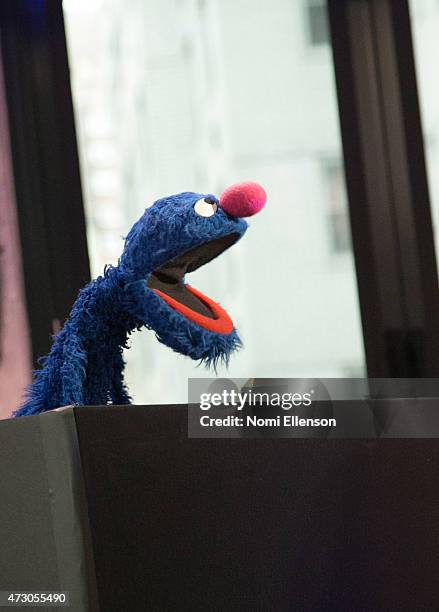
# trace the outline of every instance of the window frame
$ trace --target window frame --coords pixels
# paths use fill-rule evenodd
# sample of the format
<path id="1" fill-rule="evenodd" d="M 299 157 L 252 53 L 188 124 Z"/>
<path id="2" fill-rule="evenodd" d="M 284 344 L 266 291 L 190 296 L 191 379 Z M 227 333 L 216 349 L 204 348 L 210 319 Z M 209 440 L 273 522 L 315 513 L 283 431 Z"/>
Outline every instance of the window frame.
<path id="1" fill-rule="evenodd" d="M 64 26 L 61 2 L 48 0 L 6 0 L 0 3 L 0 24 L 1 48 L 8 112 L 10 137 L 26 299 L 34 365 L 39 357 L 48 353 L 51 345 L 51 336 L 60 328 L 67 317 L 80 287 L 90 280 L 85 221 Z"/>
<path id="2" fill-rule="evenodd" d="M 349 205 L 368 373 L 370 377 L 436 377 L 439 373 L 439 298 L 437 270 L 412 41 L 409 9 L 407 0 L 329 0 L 328 5 Z"/>

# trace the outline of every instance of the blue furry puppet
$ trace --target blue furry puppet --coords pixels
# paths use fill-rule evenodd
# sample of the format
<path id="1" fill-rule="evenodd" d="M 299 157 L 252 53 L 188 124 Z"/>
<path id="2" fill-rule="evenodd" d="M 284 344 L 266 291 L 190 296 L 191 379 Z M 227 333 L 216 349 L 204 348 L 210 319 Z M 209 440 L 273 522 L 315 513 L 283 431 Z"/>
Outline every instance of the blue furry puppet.
<path id="1" fill-rule="evenodd" d="M 130 333 L 144 326 L 154 331 L 158 340 L 179 353 L 213 366 L 219 361 L 227 362 L 232 351 L 240 346 L 240 341 L 231 319 L 221 306 L 184 282 L 186 275 L 215 258 L 241 238 L 248 226 L 242 218 L 257 213 L 265 205 L 266 193 L 257 183 L 242 183 L 228 188 L 218 200 L 215 196 L 186 192 L 156 201 L 133 226 L 126 239 L 124 250 L 116 267 L 107 266 L 103 274 L 82 289 L 62 330 L 55 338 L 50 354 L 43 360 L 43 369 L 36 372 L 34 381 L 27 390 L 26 401 L 13 416 L 29 415 L 68 405 L 130 404 L 130 399 L 123 377 L 124 364 L 123 351 Z"/>

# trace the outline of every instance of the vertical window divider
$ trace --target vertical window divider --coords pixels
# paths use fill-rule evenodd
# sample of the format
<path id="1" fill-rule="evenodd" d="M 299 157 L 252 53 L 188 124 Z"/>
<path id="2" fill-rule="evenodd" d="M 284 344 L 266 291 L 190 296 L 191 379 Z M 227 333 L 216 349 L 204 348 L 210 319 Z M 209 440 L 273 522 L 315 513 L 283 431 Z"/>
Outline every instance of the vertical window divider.
<path id="1" fill-rule="evenodd" d="M 49 0 L 4 0 L 0 5 L 0 23 L 1 49 L 7 100 L 12 157 L 23 264 L 26 300 L 34 361 L 40 356 L 47 354 L 51 345 L 51 335 L 58 330 L 67 316 L 80 288 L 90 279 L 85 223 L 70 83 L 62 7 L 62 3 Z"/>
<path id="2" fill-rule="evenodd" d="M 412 43 L 409 8 L 406 0 L 328 0 L 329 15 L 345 165 L 346 179 L 368 372 L 370 377 L 436 377 L 439 373 L 439 297 L 434 243 Z"/>

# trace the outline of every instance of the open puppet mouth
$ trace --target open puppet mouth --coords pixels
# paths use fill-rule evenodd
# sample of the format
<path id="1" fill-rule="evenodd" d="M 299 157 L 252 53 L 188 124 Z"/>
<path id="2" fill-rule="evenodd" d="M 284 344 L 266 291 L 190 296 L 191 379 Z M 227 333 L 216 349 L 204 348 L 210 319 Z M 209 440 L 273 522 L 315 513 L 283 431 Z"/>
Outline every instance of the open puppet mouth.
<path id="1" fill-rule="evenodd" d="M 233 329 L 233 322 L 227 313 L 219 304 L 184 282 L 185 275 L 206 264 L 234 244 L 241 236 L 237 233 L 231 233 L 194 247 L 161 266 L 152 272 L 148 279 L 148 286 L 172 308 L 188 319 L 204 328 L 217 333 L 230 334 Z"/>

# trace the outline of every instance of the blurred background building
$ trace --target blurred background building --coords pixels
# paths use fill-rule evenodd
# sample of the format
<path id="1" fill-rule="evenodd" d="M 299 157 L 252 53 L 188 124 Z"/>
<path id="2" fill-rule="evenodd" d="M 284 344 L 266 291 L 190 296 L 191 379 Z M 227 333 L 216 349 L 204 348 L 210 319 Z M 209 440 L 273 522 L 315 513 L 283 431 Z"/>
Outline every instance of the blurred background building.
<path id="1" fill-rule="evenodd" d="M 334 78 L 326 10 L 324 0 L 277 0 L 273 3 L 262 0 L 63 0 L 85 199 L 89 246 L 93 275 L 101 274 L 105 263 L 115 263 L 122 247 L 122 237 L 147 205 L 163 195 L 188 190 L 219 193 L 231 183 L 243 180 L 258 180 L 267 190 L 270 199 L 264 213 L 253 220 L 244 240 L 216 261 L 192 275 L 191 283 L 223 303 L 232 315 L 246 346 L 231 362 L 228 374 L 241 377 L 360 376 L 364 374 L 364 357 L 344 179 Z M 172 354 L 147 332 L 132 336 L 132 347 L 127 353 L 128 379 L 137 403 L 186 401 L 187 377 L 210 375 L 188 360 Z"/>

